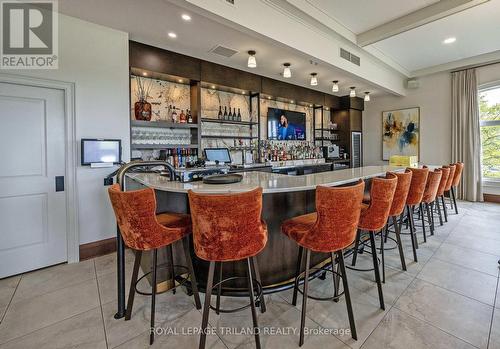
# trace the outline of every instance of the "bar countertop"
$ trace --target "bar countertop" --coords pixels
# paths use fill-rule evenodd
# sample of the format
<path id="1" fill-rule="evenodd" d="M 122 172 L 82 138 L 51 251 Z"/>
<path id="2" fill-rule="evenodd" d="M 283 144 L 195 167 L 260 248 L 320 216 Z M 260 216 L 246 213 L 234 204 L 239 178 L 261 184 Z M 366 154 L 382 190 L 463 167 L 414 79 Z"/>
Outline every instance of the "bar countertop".
<path id="1" fill-rule="evenodd" d="M 206 184 L 200 181 L 185 183 L 175 181 L 171 181 L 167 178 L 155 173 L 131 173 L 126 176 L 148 187 L 162 191 L 185 193 L 190 189 L 196 192 L 203 193 L 221 193 L 242 192 L 254 189 L 259 186 L 263 188 L 263 193 L 277 193 L 302 191 L 314 189 L 317 185 L 336 186 L 354 182 L 360 179 L 364 179 L 382 176 L 388 171 L 401 171 L 405 169 L 404 167 L 387 166 L 366 166 L 364 167 L 345 169 L 298 176 L 293 176 L 264 172 L 244 172 L 242 181 L 238 183 L 218 185 L 210 184 Z"/>

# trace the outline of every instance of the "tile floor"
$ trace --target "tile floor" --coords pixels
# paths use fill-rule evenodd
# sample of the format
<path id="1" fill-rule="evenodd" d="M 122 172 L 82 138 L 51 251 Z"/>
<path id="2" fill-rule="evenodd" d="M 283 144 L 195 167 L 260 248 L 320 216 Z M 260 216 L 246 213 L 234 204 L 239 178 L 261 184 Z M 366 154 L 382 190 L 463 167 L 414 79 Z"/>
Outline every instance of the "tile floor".
<path id="1" fill-rule="evenodd" d="M 311 333 L 323 331 L 321 335 L 306 335 L 305 348 L 500 348 L 500 297 L 498 260 L 500 256 L 500 205 L 460 202 L 460 215 L 451 215 L 448 223 L 436 230 L 436 235 L 421 243 L 418 251 L 419 263 L 413 262 L 408 235 L 405 239 L 408 272 L 401 272 L 397 250 L 386 251 L 386 283 L 384 287 L 386 311 L 379 310 L 377 292 L 372 273 L 348 272 L 359 341 L 352 340 L 350 334 L 332 333 L 324 330 L 349 328 L 344 299 L 337 303 L 308 301 L 306 326 Z M 149 298 L 137 295 L 132 320 L 126 321 L 113 319 L 116 308 L 115 271 L 115 254 L 70 265 L 61 265 L 5 279 L 0 280 L 0 349 L 15 348 L 148 348 Z M 186 331 L 201 324 L 201 313 L 194 308 L 193 299 L 180 292 L 159 295 L 157 299 L 157 325 L 176 334 L 158 335 L 152 348 L 196 348 L 198 343 L 198 335 L 187 335 Z M 290 290 L 267 297 L 268 312 L 258 315 L 261 329 L 292 330 L 300 325 L 300 297 L 298 308 L 290 304 L 292 294 Z M 222 333 L 209 335 L 206 348 L 254 348 L 253 336 Z M 210 313 L 210 326 L 215 329 L 230 327 L 244 329 L 251 326 L 250 310 L 221 316 Z M 261 342 L 265 348 L 298 348 L 298 334 L 261 336 Z M 324 281 L 317 279 L 311 282 L 311 292 L 329 292 L 331 287 L 329 278 Z M 222 305 L 232 306 L 244 300 L 226 297 Z M 362 255 L 358 263 L 372 263 L 369 255 Z M 127 271 L 131 271 L 132 253 L 127 253 Z"/>

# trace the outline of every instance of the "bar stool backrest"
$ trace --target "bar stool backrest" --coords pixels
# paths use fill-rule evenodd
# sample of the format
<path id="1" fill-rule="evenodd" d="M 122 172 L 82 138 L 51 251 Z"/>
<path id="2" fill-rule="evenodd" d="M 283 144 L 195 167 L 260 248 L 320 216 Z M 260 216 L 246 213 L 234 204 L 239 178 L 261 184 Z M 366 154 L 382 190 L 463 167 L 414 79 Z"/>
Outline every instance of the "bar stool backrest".
<path id="1" fill-rule="evenodd" d="M 437 196 L 441 196 L 445 194 L 444 193 L 449 176 L 451 168 L 448 166 L 443 166 L 441 169 L 442 174 L 440 182 L 438 188 L 437 192 Z"/>
<path id="2" fill-rule="evenodd" d="M 121 190 L 119 184 L 115 184 L 108 189 L 108 192 L 120 231 L 126 245 L 131 248 L 137 250 L 148 250 L 158 248 L 169 244 L 178 239 L 179 232 L 174 229 L 170 229 L 159 224 L 156 218 L 156 199 L 154 190 L 150 188 L 125 192 Z"/>
<path id="3" fill-rule="evenodd" d="M 410 188 L 412 176 L 412 172 L 408 169 L 403 173 L 393 173 L 398 179 L 396 189 L 391 207 L 389 214 L 390 217 L 400 215 L 404 210 L 407 198 Z"/>
<path id="4" fill-rule="evenodd" d="M 406 204 L 411 206 L 420 204 L 422 200 L 426 185 L 429 169 L 427 168 L 417 169 L 419 168 L 408 168 L 412 173 L 412 178 Z"/>
<path id="5" fill-rule="evenodd" d="M 450 190 L 454 179 L 454 175 L 456 170 L 456 165 L 454 164 L 449 164 L 451 165 L 447 166 L 449 169 L 450 170 L 449 173 L 445 187 L 445 191 L 449 191 Z M 445 167 L 444 165 L 443 167 Z"/>
<path id="6" fill-rule="evenodd" d="M 188 193 L 193 227 L 194 250 L 197 256 L 207 261 L 233 261 L 245 259 L 256 255 L 265 247 L 267 240 L 267 225 L 261 220 L 262 204 L 262 187 L 243 193 L 216 195 L 195 193 L 191 189 Z"/>
<path id="7" fill-rule="evenodd" d="M 434 171 L 430 172 L 429 173 L 427 180 L 426 186 L 422 200 L 423 203 L 430 203 L 434 201 L 436 197 L 441 178 L 443 172 L 439 169 L 435 169 Z"/>
<path id="8" fill-rule="evenodd" d="M 463 162 L 458 162 L 454 165 L 456 165 L 456 169 L 454 174 L 454 178 L 452 184 L 453 187 L 455 187 L 459 185 L 461 178 L 463 170 L 464 164 Z"/>

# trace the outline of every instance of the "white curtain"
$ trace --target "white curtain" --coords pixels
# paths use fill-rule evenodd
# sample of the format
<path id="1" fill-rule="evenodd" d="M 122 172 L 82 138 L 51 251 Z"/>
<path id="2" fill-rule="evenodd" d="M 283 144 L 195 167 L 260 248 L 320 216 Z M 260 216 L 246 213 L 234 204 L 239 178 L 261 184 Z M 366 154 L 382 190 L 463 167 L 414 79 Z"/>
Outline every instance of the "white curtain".
<path id="1" fill-rule="evenodd" d="M 464 163 L 464 167 L 462 175 L 462 179 L 457 192 L 458 198 L 470 201 L 483 201 L 482 188 L 481 153 L 480 128 L 480 123 L 478 99 L 478 89 L 475 69 L 468 69 L 452 73 L 452 161 L 456 162 L 460 161 Z"/>

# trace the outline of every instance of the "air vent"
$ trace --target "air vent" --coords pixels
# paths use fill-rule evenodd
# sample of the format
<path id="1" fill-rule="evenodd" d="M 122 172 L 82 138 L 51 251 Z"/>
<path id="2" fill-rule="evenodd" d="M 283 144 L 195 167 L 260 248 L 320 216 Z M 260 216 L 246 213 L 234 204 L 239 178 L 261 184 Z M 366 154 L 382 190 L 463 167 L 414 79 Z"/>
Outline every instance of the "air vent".
<path id="1" fill-rule="evenodd" d="M 342 48 L 340 48 L 340 56 L 344 59 L 350 61 L 350 62 L 359 66 L 360 66 L 360 57 L 353 54 L 346 50 Z"/>
<path id="2" fill-rule="evenodd" d="M 219 45 L 215 47 L 209 51 L 227 58 L 231 57 L 237 53 L 239 52 L 237 51 L 232 49 Z"/>

